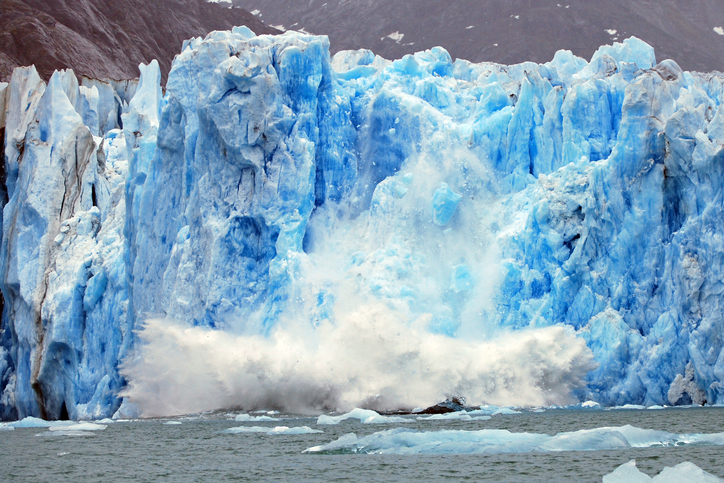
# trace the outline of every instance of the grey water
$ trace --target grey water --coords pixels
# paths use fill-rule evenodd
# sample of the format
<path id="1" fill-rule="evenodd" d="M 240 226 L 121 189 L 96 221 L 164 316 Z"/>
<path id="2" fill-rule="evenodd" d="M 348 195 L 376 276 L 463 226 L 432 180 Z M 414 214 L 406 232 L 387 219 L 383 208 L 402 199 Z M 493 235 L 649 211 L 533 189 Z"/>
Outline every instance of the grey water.
<path id="1" fill-rule="evenodd" d="M 424 455 L 334 454 L 302 453 L 305 449 L 333 441 L 345 434 L 355 432 L 359 437 L 399 426 L 420 431 L 502 429 L 517 432 L 556 434 L 562 432 L 626 425 L 678 433 L 724 433 L 724 408 L 671 408 L 663 410 L 550 410 L 509 415 L 496 415 L 486 421 L 416 421 L 405 424 L 361 424 L 356 420 L 348 420 L 334 426 L 316 424 L 316 418 L 296 417 L 276 422 L 238 423 L 225 413 L 173 418 L 182 424 L 167 425 L 169 418 L 111 423 L 105 430 L 88 432 L 75 436 L 42 428 L 18 428 L 13 431 L 0 431 L 0 481 L 136 481 L 140 482 L 173 481 L 408 481 L 416 480 L 523 481 L 560 481 L 601 482 L 603 477 L 634 458 L 640 470 L 654 477 L 664 468 L 688 461 L 719 477 L 724 477 L 724 446 L 694 446 L 631 448 L 615 450 L 504 454 Z M 280 426 L 305 426 L 324 431 L 320 434 L 294 435 L 268 435 L 261 433 L 227 434 L 224 429 L 241 426 L 265 426 L 271 429 Z"/>

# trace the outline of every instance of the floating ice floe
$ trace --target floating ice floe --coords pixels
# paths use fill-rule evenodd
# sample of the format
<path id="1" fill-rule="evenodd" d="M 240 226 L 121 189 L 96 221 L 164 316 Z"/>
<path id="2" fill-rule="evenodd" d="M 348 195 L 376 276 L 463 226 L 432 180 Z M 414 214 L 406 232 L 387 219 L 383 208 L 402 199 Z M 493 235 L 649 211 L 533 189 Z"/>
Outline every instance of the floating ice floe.
<path id="1" fill-rule="evenodd" d="M 324 433 L 320 430 L 316 430 L 306 426 L 298 427 L 294 427 L 278 426 L 273 428 L 256 426 L 247 427 L 243 426 L 241 427 L 234 427 L 223 431 L 223 433 L 233 434 L 246 433 L 259 433 L 269 435 L 299 435 Z"/>
<path id="2" fill-rule="evenodd" d="M 78 423 L 66 425 L 53 425 L 49 427 L 49 431 L 71 431 L 75 432 L 86 431 L 99 431 L 107 429 L 107 425 L 92 423 L 85 422 L 83 423 Z"/>
<path id="3" fill-rule="evenodd" d="M 719 483 L 724 481 L 724 480 L 707 472 L 690 462 L 684 462 L 673 467 L 674 468 L 667 467 L 658 475 L 653 478 L 638 470 L 635 460 L 633 460 L 617 468 L 614 472 L 603 477 L 603 483 L 644 483 L 648 482 L 657 483 L 680 483 L 686 481 L 700 483 Z"/>
<path id="4" fill-rule="evenodd" d="M 459 411 L 461 412 L 456 412 L 441 414 L 437 414 L 429 416 L 425 416 L 417 417 L 417 421 L 435 421 L 439 420 L 450 421 L 462 421 L 485 420 L 490 420 L 491 416 L 483 415 L 485 416 L 471 416 L 473 412 Z"/>
<path id="5" fill-rule="evenodd" d="M 69 422 L 53 422 L 44 420 L 39 418 L 31 417 L 27 417 L 23 419 L 18 421 L 5 423 L 0 423 L 0 427 L 27 428 L 46 428 L 51 426 L 55 424 L 58 425 L 62 425 L 73 424 Z"/>
<path id="6" fill-rule="evenodd" d="M 493 416 L 496 415 L 514 415 L 521 414 L 522 412 L 512 408 L 508 407 L 502 407 L 487 405 L 485 405 L 476 410 L 468 411 L 468 414 L 472 416 L 489 415 Z"/>
<path id="7" fill-rule="evenodd" d="M 657 446 L 708 445 L 724 446 L 724 433 L 708 434 L 675 434 L 662 431 L 642 429 L 628 425 L 620 427 L 609 427 L 560 433 L 553 436 L 547 434 L 529 433 L 515 433 L 505 430 L 490 429 L 475 431 L 450 430 L 430 432 L 422 432 L 401 428 L 378 432 L 361 438 L 352 433 L 346 434 L 337 440 L 324 445 L 309 448 L 304 452 L 332 452 L 388 454 L 457 454 L 480 453 L 492 454 L 509 453 L 581 451 L 594 451 L 630 448 L 645 448 Z"/>
<path id="8" fill-rule="evenodd" d="M 274 418 L 266 415 L 254 416 L 247 414 L 240 414 L 235 417 L 235 422 L 267 422 L 278 421 L 282 418 Z"/>
<path id="9" fill-rule="evenodd" d="M 413 420 L 397 416 L 384 416 L 372 410 L 368 410 L 356 408 L 345 414 L 337 416 L 322 415 L 318 417 L 317 424 L 320 425 L 336 425 L 343 421 L 350 419 L 356 419 L 363 424 L 379 424 L 402 423 L 412 422 Z"/>
<path id="10" fill-rule="evenodd" d="M 76 434 L 91 431 L 97 431 L 107 429 L 107 423 L 111 420 L 102 420 L 94 423 L 88 422 L 66 421 L 47 421 L 39 418 L 31 417 L 27 417 L 19 421 L 0 423 L 0 431 L 11 431 L 17 428 L 47 428 L 58 435 L 68 433 Z"/>

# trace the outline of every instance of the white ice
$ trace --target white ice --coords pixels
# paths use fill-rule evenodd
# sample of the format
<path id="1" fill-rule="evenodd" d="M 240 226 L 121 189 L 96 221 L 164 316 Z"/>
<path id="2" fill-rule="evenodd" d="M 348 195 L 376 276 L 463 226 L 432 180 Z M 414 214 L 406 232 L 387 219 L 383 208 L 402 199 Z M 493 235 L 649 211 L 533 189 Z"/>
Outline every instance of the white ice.
<path id="1" fill-rule="evenodd" d="M 396 416 L 384 416 L 374 411 L 364 409 L 356 408 L 345 414 L 337 416 L 322 415 L 318 416 L 317 425 L 336 425 L 345 420 L 354 419 L 358 420 L 361 424 L 382 424 L 405 423 L 412 422 L 412 419 Z"/>
<path id="2" fill-rule="evenodd" d="M 231 434 L 250 433 L 261 433 L 267 435 L 298 435 L 324 433 L 320 430 L 316 430 L 306 426 L 298 427 L 294 427 L 278 426 L 273 428 L 256 426 L 243 426 L 226 429 L 222 432 Z"/>
<path id="3" fill-rule="evenodd" d="M 632 448 L 645 448 L 663 446 L 704 445 L 724 446 L 724 433 L 708 434 L 676 434 L 653 430 L 641 429 L 628 425 L 620 427 L 609 427 L 560 433 L 553 436 L 547 434 L 527 433 L 515 433 L 505 430 L 490 429 L 474 431 L 449 430 L 430 432 L 422 432 L 400 428 L 378 432 L 368 436 L 359 437 L 351 433 L 325 445 L 308 448 L 306 452 L 320 452 L 339 451 L 355 453 L 394 454 L 450 454 L 483 453 L 496 454 L 505 453 L 549 452 L 572 451 L 595 451 Z"/>
<path id="4" fill-rule="evenodd" d="M 681 463 L 673 467 L 666 467 L 657 475 L 652 478 L 639 470 L 636 466 L 636 462 L 633 460 L 620 466 L 613 473 L 603 476 L 603 483 L 680 483 L 685 481 L 689 482 L 704 483 L 722 483 L 724 480 L 703 470 L 692 463 L 688 462 Z"/>

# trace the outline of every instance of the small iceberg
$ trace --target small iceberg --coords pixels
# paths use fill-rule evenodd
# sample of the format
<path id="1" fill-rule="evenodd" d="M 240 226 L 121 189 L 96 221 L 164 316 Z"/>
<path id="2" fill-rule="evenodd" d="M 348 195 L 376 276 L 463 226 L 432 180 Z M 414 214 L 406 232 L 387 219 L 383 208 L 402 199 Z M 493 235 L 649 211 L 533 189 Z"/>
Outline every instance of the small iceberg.
<path id="1" fill-rule="evenodd" d="M 384 416 L 372 410 L 368 410 L 356 408 L 345 414 L 337 416 L 320 415 L 316 423 L 319 425 L 336 425 L 343 421 L 350 419 L 356 419 L 363 424 L 385 424 L 408 423 L 413 421 L 410 419 L 397 416 Z"/>
<path id="2" fill-rule="evenodd" d="M 677 483 L 687 481 L 701 483 L 719 483 L 724 482 L 724 480 L 707 472 L 690 462 L 685 462 L 677 465 L 672 468 L 668 467 L 664 468 L 661 473 L 653 478 L 638 470 L 635 460 L 620 466 L 614 472 L 603 477 L 603 483 L 644 483 L 648 482 L 657 483 Z"/>
<path id="3" fill-rule="evenodd" d="M 490 429 L 474 431 L 450 430 L 423 432 L 401 428 L 383 431 L 359 438 L 354 433 L 346 434 L 337 440 L 324 445 L 309 448 L 304 452 L 331 452 L 377 454 L 488 454 L 577 451 L 593 451 L 662 446 L 711 445 L 724 446 L 724 433 L 708 434 L 674 434 L 663 431 L 642 429 L 627 425 L 619 427 L 608 427 L 560 433 L 554 436 L 536 433 L 515 433 L 505 430 Z"/>
<path id="4" fill-rule="evenodd" d="M 241 427 L 236 427 L 225 430 L 222 432 L 229 434 L 252 433 L 258 433 L 268 435 L 294 435 L 315 434 L 324 433 L 320 430 L 316 430 L 306 426 L 298 427 L 294 427 L 278 426 L 274 428 L 255 426 L 247 427 L 246 425 Z"/>
<path id="5" fill-rule="evenodd" d="M 440 420 L 445 421 L 471 421 L 490 420 L 491 416 L 486 415 L 482 416 L 474 416 L 470 414 L 477 412 L 475 411 L 471 412 L 463 411 L 450 413 L 436 414 L 425 417 L 417 417 L 417 421 L 436 421 Z"/>
<path id="6" fill-rule="evenodd" d="M 53 425 L 49 427 L 49 431 L 71 431 L 75 432 L 82 431 L 98 431 L 105 430 L 108 425 L 92 423 L 84 422 L 82 423 L 78 423 L 66 425 Z"/>
<path id="7" fill-rule="evenodd" d="M 249 414 L 240 414 L 235 417 L 235 422 L 269 422 L 278 421 L 282 418 L 275 418 L 265 415 L 257 416 L 253 416 Z"/>
<path id="8" fill-rule="evenodd" d="M 102 420 L 96 423 L 71 421 L 49 421 L 34 417 L 27 417 L 19 421 L 0 423 L 0 430 L 11 430 L 23 428 L 48 428 L 52 431 L 96 431 L 106 429 L 108 420 Z"/>

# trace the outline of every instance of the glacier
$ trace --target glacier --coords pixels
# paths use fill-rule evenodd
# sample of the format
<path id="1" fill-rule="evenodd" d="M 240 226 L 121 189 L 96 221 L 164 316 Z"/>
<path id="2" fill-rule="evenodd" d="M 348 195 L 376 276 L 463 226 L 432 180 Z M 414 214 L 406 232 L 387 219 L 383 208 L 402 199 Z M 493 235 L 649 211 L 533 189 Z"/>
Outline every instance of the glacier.
<path id="1" fill-rule="evenodd" d="M 16 69 L 9 84 L 0 84 L 0 127 L 4 132 L 0 285 L 4 304 L 0 334 L 0 417 L 4 419 L 102 419 L 114 414 L 170 415 L 227 407 L 308 412 L 359 407 L 380 410 L 421 407 L 455 396 L 477 405 L 520 406 L 566 405 L 591 400 L 606 405 L 724 404 L 723 238 L 724 74 L 684 72 L 670 59 L 657 63 L 653 49 L 635 37 L 599 49 L 589 62 L 562 50 L 547 64 L 502 65 L 455 60 L 441 47 L 390 61 L 363 50 L 330 55 L 328 38 L 295 32 L 257 36 L 245 26 L 185 41 L 163 88 L 157 62 L 141 66 L 139 81 L 78 80 L 72 71 L 58 71 L 44 84 L 33 67 Z"/>

